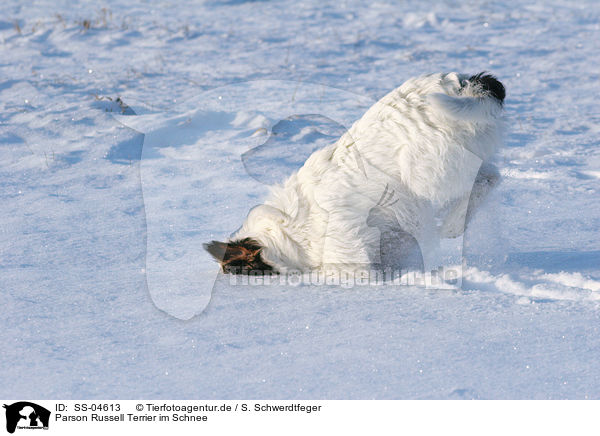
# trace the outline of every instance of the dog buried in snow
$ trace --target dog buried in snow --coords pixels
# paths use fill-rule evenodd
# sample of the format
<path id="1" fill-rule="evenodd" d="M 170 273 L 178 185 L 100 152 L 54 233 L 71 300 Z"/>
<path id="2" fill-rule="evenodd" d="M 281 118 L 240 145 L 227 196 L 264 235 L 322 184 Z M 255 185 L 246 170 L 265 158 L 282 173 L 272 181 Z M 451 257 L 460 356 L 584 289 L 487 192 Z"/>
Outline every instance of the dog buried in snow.
<path id="1" fill-rule="evenodd" d="M 313 153 L 299 170 L 291 175 L 281 186 L 273 186 L 265 202 L 251 210 L 241 228 L 226 242 L 213 241 L 203 246 L 221 265 L 223 272 L 237 274 L 305 272 L 330 268 L 381 267 L 390 266 L 423 268 L 423 260 L 437 239 L 461 236 L 474 211 L 499 178 L 497 170 L 488 162 L 502 141 L 504 86 L 491 74 L 464 75 L 452 72 L 433 74 L 412 78 L 374 104 L 337 142 Z"/>

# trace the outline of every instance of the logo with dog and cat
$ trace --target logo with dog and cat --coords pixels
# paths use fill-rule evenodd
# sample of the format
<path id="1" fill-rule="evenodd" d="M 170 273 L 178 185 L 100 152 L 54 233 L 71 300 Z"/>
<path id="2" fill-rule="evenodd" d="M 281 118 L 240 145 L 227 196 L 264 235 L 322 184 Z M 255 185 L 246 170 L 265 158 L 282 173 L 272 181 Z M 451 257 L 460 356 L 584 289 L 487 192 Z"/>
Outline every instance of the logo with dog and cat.
<path id="1" fill-rule="evenodd" d="M 34 430 L 41 429 L 48 430 L 51 411 L 35 403 L 25 401 L 21 401 L 8 405 L 4 404 L 6 419 L 6 429 L 8 433 L 14 433 L 16 429 L 23 430 Z"/>

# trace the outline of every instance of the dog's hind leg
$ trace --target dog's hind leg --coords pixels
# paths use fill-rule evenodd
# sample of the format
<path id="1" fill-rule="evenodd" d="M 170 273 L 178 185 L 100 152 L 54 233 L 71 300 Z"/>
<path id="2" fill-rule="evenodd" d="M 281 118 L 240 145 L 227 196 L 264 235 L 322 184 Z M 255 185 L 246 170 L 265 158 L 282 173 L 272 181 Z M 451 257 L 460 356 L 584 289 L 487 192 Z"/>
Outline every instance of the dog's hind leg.
<path id="1" fill-rule="evenodd" d="M 474 182 L 473 188 L 469 194 L 458 200 L 453 204 L 441 227 L 441 236 L 444 238 L 455 238 L 463 234 L 468 224 L 472 218 L 475 212 L 485 200 L 489 193 L 500 182 L 500 175 L 496 167 L 489 163 L 484 163 L 480 168 Z"/>

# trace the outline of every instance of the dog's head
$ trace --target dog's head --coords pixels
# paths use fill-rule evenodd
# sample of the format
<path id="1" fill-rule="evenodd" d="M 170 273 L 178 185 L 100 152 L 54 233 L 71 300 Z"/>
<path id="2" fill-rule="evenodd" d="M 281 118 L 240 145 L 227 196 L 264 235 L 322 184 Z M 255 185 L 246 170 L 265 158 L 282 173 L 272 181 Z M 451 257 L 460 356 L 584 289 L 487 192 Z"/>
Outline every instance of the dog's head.
<path id="1" fill-rule="evenodd" d="M 275 271 L 272 266 L 265 262 L 261 254 L 263 247 L 256 241 L 250 238 L 246 238 L 225 242 L 213 241 L 202 246 L 219 262 L 224 273 L 237 274 L 255 274 L 260 275 L 267 274 L 271 274 Z"/>

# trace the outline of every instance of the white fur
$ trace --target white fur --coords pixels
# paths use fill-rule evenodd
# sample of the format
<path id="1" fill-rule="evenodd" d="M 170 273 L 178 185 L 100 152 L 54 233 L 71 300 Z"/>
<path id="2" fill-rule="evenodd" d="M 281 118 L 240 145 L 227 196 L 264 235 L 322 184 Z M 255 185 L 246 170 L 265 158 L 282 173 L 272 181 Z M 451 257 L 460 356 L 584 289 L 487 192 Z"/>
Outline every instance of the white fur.
<path id="1" fill-rule="evenodd" d="M 242 227 L 231 239 L 251 237 L 264 246 L 263 258 L 279 271 L 323 269 L 326 265 L 373 264 L 378 262 L 380 229 L 367 225 L 368 215 L 378 204 L 386 187 L 396 201 L 389 208 L 402 228 L 418 240 L 423 251 L 427 249 L 427 237 L 435 227 L 434 218 L 439 211 L 454 203 L 458 204 L 440 228 L 441 236 L 453 237 L 459 234 L 475 176 L 481 163 L 489 160 L 502 140 L 502 105 L 477 87 L 463 81 L 469 76 L 455 73 L 427 75 L 410 79 L 377 102 L 335 143 L 313 153 L 302 167 L 281 186 L 274 187 L 264 204 L 252 209 Z"/>

